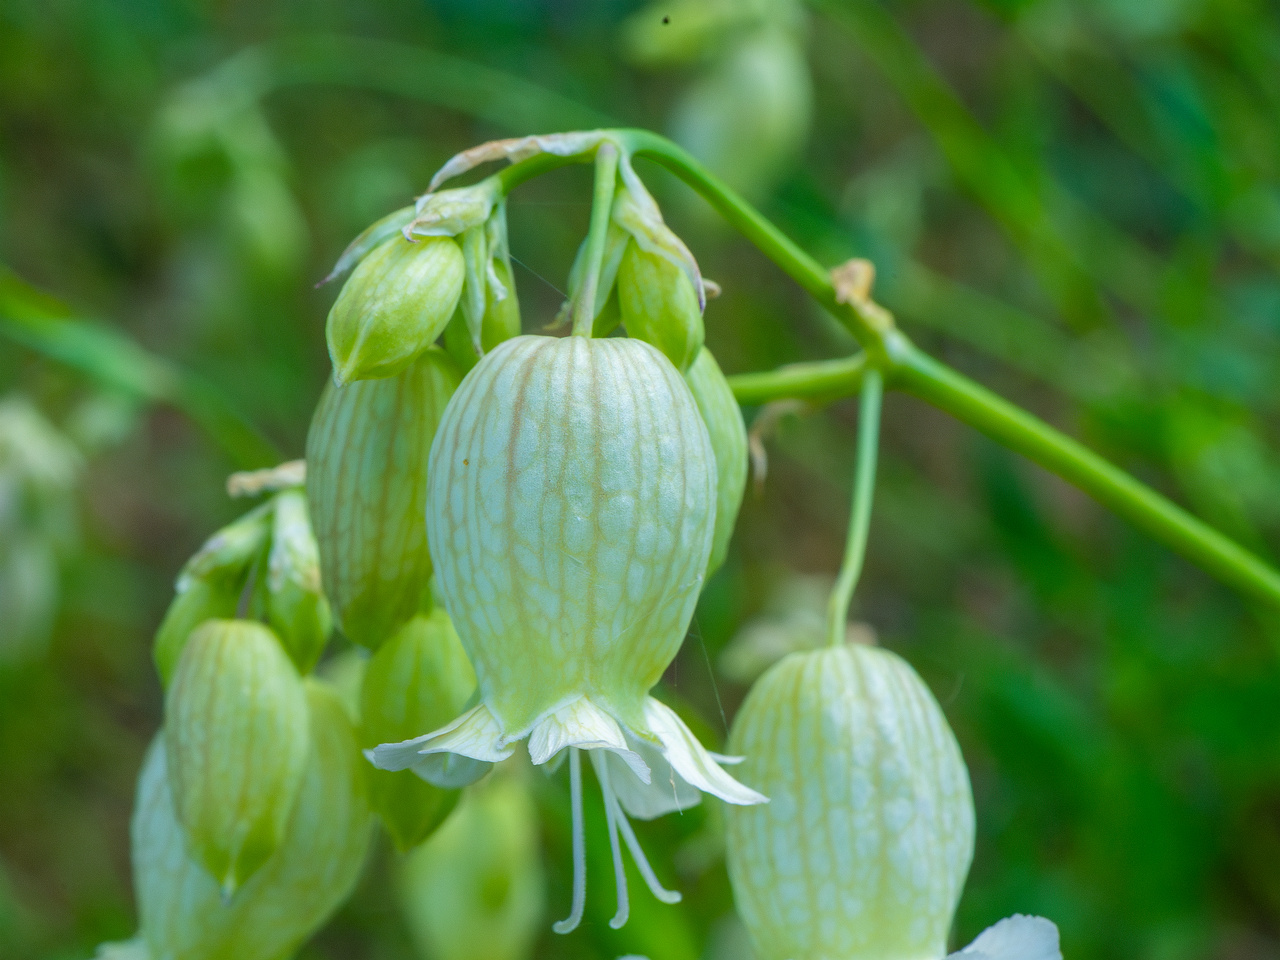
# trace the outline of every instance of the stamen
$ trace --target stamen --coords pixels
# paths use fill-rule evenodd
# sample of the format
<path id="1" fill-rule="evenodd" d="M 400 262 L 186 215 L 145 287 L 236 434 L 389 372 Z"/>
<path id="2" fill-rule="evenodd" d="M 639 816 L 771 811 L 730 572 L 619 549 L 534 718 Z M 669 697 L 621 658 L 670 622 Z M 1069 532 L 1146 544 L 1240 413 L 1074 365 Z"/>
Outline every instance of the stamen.
<path id="1" fill-rule="evenodd" d="M 583 823 L 581 768 L 578 748 L 569 748 L 572 825 L 573 887 L 571 912 L 569 917 L 553 924 L 553 931 L 560 934 L 566 934 L 576 929 L 582 918 L 585 905 L 586 871 L 584 827 Z"/>
<path id="2" fill-rule="evenodd" d="M 682 901 L 682 892 L 667 889 L 661 885 L 646 857 L 624 812 L 618 809 L 618 824 L 623 837 L 637 867 L 648 887 L 655 897 L 664 903 L 673 904 Z"/>
<path id="3" fill-rule="evenodd" d="M 591 751 L 591 757 L 603 795 L 606 813 L 606 818 L 615 872 L 615 879 L 617 895 L 617 912 L 609 923 L 611 928 L 618 929 L 624 926 L 629 916 L 629 901 L 625 869 L 622 859 L 618 831 L 619 818 L 623 817 L 611 785 L 606 760 L 603 751 Z"/>

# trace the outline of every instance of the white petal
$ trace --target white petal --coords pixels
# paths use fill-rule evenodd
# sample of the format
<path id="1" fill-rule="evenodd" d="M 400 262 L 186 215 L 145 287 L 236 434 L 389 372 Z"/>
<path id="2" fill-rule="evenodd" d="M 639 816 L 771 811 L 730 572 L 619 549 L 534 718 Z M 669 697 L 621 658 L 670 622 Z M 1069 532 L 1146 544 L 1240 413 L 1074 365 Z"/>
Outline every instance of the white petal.
<path id="1" fill-rule="evenodd" d="M 416 768 L 422 764 L 425 757 L 435 754 L 456 754 L 487 763 L 498 762 L 510 756 L 514 750 L 502 742 L 502 730 L 486 705 L 481 703 L 438 730 L 404 742 L 383 744 L 365 752 L 366 757 L 380 769 L 395 771 Z"/>
<path id="2" fill-rule="evenodd" d="M 626 764 L 633 775 L 645 783 L 649 783 L 650 775 L 649 768 L 638 754 L 629 749 L 621 728 L 615 719 L 595 705 L 587 697 L 580 697 L 551 712 L 536 723 L 529 735 L 528 749 L 533 763 L 538 766 L 550 761 L 568 746 L 591 750 L 601 749 L 611 751 Z"/>
<path id="3" fill-rule="evenodd" d="M 610 758 L 613 788 L 622 807 L 630 816 L 650 820 L 668 813 L 688 809 L 701 802 L 701 793 L 675 772 L 660 747 L 627 732 L 627 743 L 646 763 L 652 771 L 651 782 L 646 785 L 627 772 L 620 763 Z"/>
<path id="4" fill-rule="evenodd" d="M 687 727 L 673 711 L 652 697 L 647 697 L 644 706 L 644 718 L 648 731 L 661 741 L 667 759 L 677 774 L 695 788 L 714 795 L 727 802 L 739 805 L 751 805 L 769 802 L 768 798 L 740 783 L 719 767 Z"/>
<path id="5" fill-rule="evenodd" d="M 1058 930 L 1055 924 L 1045 918 L 1022 915 L 1015 915 L 997 923 L 978 936 L 970 945 L 951 955 L 946 960 L 1062 960 Z"/>

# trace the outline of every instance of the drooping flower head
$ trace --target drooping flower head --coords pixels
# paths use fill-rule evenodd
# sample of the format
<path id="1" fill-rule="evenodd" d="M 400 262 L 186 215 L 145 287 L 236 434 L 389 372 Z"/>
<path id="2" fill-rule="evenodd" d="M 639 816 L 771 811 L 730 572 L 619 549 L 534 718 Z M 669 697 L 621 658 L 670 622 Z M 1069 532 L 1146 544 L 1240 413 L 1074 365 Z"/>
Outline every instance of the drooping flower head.
<path id="1" fill-rule="evenodd" d="M 556 928 L 566 933 L 580 920 L 584 896 L 580 750 L 588 750 L 604 794 L 619 889 L 619 912 L 612 923 L 619 927 L 628 914 L 619 838 L 627 844 L 655 895 L 671 901 L 679 896 L 659 887 L 624 814 L 648 818 L 692 805 L 706 791 L 734 804 L 755 804 L 766 799 L 727 775 L 672 710 L 648 695 L 682 643 L 696 603 L 712 544 L 716 498 L 716 464 L 706 429 L 684 378 L 658 350 L 636 339 L 520 337 L 501 343 L 468 374 L 444 414 L 432 448 L 428 471 L 427 524 L 439 594 L 476 669 L 480 701 L 450 725 L 401 744 L 383 744 L 370 754 L 385 769 L 413 769 L 426 779 L 455 785 L 512 754 L 523 739 L 535 764 L 545 764 L 568 752 L 574 801 L 575 888 L 572 915 Z"/>

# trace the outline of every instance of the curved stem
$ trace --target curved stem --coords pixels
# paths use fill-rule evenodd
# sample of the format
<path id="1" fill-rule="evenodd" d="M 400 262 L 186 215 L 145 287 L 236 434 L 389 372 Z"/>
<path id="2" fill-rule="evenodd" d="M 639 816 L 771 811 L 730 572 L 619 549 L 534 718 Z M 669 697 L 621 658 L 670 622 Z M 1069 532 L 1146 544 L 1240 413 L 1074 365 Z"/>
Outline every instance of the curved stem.
<path id="1" fill-rule="evenodd" d="M 1226 583 L 1250 595 L 1280 605 L 1280 572 L 1240 545 L 1071 438 L 914 347 L 897 370 L 896 382 L 902 389 L 970 424 L 1001 444 L 1020 453 L 1069 482 Z"/>
<path id="2" fill-rule="evenodd" d="M 851 518 L 843 563 L 828 603 L 828 638 L 831 646 L 839 646 L 844 642 L 849 608 L 864 562 L 875 482 L 883 385 L 881 373 L 873 367 L 864 373 L 862 386 Z"/>
<path id="3" fill-rule="evenodd" d="M 591 337 L 594 320 L 596 296 L 614 198 L 619 157 L 617 148 L 613 143 L 605 142 L 596 151 L 596 165 L 592 208 L 585 253 L 585 271 L 581 288 L 577 291 L 573 308 L 573 336 Z"/>
<path id="4" fill-rule="evenodd" d="M 853 304 L 840 302 L 828 271 L 819 264 L 743 198 L 704 168 L 692 155 L 668 139 L 646 130 L 628 129 L 615 132 L 623 144 L 636 156 L 645 156 L 665 167 L 698 192 L 729 222 L 849 329 L 878 365 L 883 365 L 890 359 L 885 354 L 888 346 L 877 319 Z"/>
<path id="5" fill-rule="evenodd" d="M 855 303 L 840 302 L 830 277 L 813 259 L 684 150 L 659 135 L 644 130 L 623 130 L 615 135 L 636 154 L 647 156 L 664 166 L 707 199 L 726 219 L 848 327 L 865 349 L 866 364 L 883 372 L 887 385 L 899 387 L 952 414 L 1080 488 L 1125 519 L 1229 585 L 1280 607 L 1280 571 L 1204 522 L 1064 434 L 921 351 L 898 329 L 878 324 L 876 315 Z M 830 400 L 840 385 L 849 393 L 856 392 L 856 376 L 829 365 L 816 365 L 736 380 L 743 395 L 755 403 L 786 396 L 818 395 Z"/>

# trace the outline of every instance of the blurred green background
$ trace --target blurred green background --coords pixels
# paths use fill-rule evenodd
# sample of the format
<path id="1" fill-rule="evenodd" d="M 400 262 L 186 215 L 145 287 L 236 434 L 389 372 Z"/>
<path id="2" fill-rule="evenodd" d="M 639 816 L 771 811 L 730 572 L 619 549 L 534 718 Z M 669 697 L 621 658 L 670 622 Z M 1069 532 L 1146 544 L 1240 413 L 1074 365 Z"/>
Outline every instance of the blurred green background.
<path id="1" fill-rule="evenodd" d="M 825 263 L 863 255 L 878 264 L 877 295 L 922 345 L 1074 434 L 1268 557 L 1280 533 L 1280 13 L 1270 0 L 822 0 L 693 0 L 660 8 L 622 0 L 420 0 L 416 3 L 153 0 L 1 0 L 0 26 L 0 957 L 79 958 L 134 931 L 126 837 L 135 779 L 162 705 L 149 647 L 180 565 L 208 534 L 243 510 L 222 493 L 228 472 L 298 455 L 327 370 L 322 324 L 337 287 L 314 287 L 355 232 L 416 194 L 451 153 L 489 138 L 615 123 L 663 129 L 689 145 Z M 1068 960 L 1280 957 L 1280 616 L 1251 606 L 1050 477 L 911 398 L 888 397 L 879 493 L 856 615 L 919 669 L 943 704 L 971 767 L 979 818 L 977 854 L 957 920 L 958 945 L 1010 912 L 1042 913 L 1059 923 Z M 768 439 L 768 481 L 748 493 L 730 561 L 707 587 L 691 639 L 665 679 L 665 691 L 702 715 L 707 742 L 721 742 L 748 673 L 721 652 L 739 631 L 783 637 L 805 618 L 840 561 L 857 405 L 785 413 Z M 567 939 L 548 932 L 569 901 L 567 800 L 564 778 L 536 779 L 549 884 L 539 957 L 742 958 L 711 805 L 638 828 L 653 862 L 686 893 L 683 905 L 660 906 L 638 887 L 629 926 L 610 932 L 611 884 L 590 883 L 588 924 Z M 669 219 L 725 293 L 707 308 L 708 342 L 729 373 L 851 352 L 848 336 L 667 174 L 642 166 Z M 589 171 L 573 168 L 520 188 L 509 204 L 516 278 L 528 333 L 551 321 L 588 213 Z M 355 896 L 303 956 L 405 959 L 417 955 L 388 880 L 396 857 L 382 841 Z"/>

